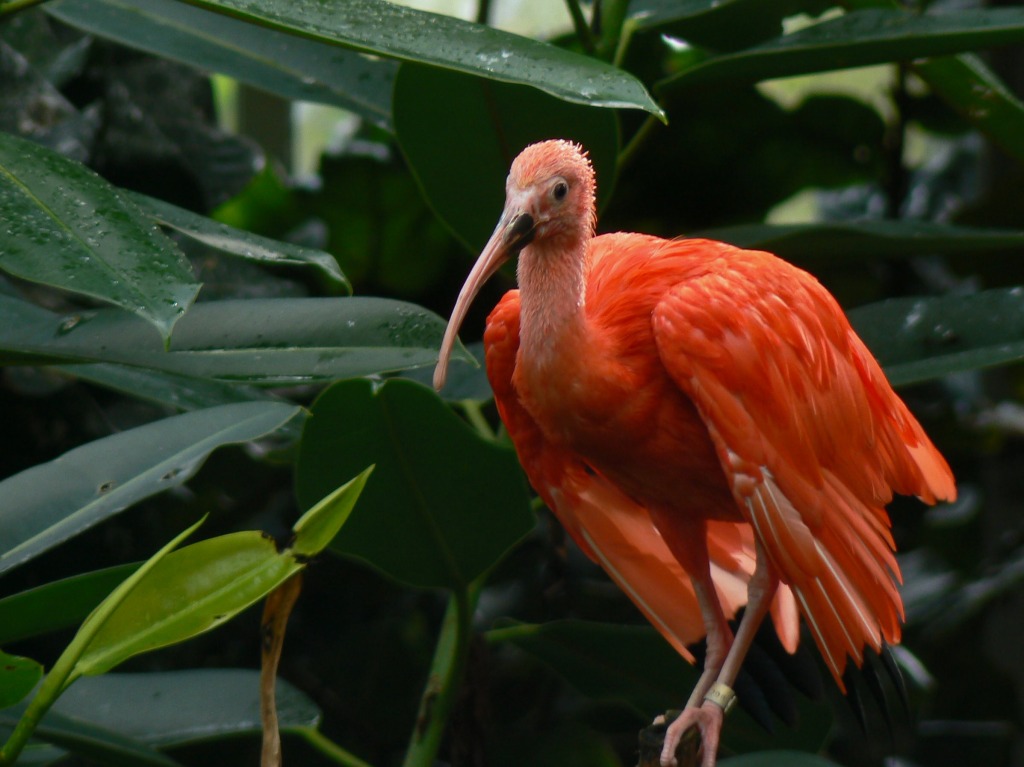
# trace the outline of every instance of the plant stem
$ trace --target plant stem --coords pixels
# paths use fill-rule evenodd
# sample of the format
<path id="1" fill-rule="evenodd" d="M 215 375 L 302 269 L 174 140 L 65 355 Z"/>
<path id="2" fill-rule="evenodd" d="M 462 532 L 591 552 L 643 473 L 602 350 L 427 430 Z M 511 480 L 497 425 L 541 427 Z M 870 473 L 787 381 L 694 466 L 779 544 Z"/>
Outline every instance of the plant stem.
<path id="1" fill-rule="evenodd" d="M 369 763 L 365 762 L 336 744 L 316 729 L 312 727 L 304 728 L 295 731 L 312 747 L 320 753 L 343 767 L 372 767 Z"/>
<path id="2" fill-rule="evenodd" d="M 487 24 L 490 16 L 490 8 L 491 4 L 490 0 L 479 0 L 478 3 L 475 22 L 479 24 Z"/>
<path id="3" fill-rule="evenodd" d="M 582 46 L 586 53 L 591 54 L 595 52 L 595 42 L 590 28 L 586 21 L 581 7 L 578 0 L 565 0 L 568 9 L 571 16 L 576 34 Z"/>
<path id="4" fill-rule="evenodd" d="M 480 403 L 474 400 L 462 400 L 458 403 L 461 408 L 466 418 L 476 431 L 482 436 L 490 440 L 495 440 L 497 437 L 494 431 L 483 415 Z"/>
<path id="5" fill-rule="evenodd" d="M 640 149 L 651 133 L 656 127 L 662 124 L 659 118 L 653 114 L 648 114 L 644 122 L 620 153 L 618 158 L 617 167 L 617 173 L 620 174 L 632 161 L 636 152 Z"/>
<path id="6" fill-rule="evenodd" d="M 470 640 L 471 616 L 477 590 L 462 588 L 452 592 L 444 619 L 408 750 L 402 767 L 432 767 L 446 729 L 458 695 L 469 652 Z"/>
<path id="7" fill-rule="evenodd" d="M 600 41 L 597 51 L 600 58 L 607 61 L 618 55 L 619 44 L 628 10 L 628 0 L 607 0 L 602 6 L 600 19 L 601 29 Z"/>

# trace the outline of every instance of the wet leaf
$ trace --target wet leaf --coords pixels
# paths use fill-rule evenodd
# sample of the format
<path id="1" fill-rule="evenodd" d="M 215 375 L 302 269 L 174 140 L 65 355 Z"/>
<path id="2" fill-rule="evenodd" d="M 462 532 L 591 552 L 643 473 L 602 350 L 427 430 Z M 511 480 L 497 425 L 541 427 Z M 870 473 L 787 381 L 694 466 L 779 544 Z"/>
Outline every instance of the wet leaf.
<path id="1" fill-rule="evenodd" d="M 23 279 L 41 283 L 119 305 L 155 326 L 165 340 L 194 299 L 199 288 L 183 255 L 137 208 L 91 170 L 33 143 L 0 133 L 0 214 L 5 226 L 0 249 L 0 269 Z"/>
<path id="2" fill-rule="evenodd" d="M 642 109 L 655 114 L 662 113 L 639 81 L 628 73 L 603 62 L 527 38 L 448 16 L 425 12 L 379 0 L 350 0 L 341 4 L 317 0 L 298 4 L 287 0 L 192 0 L 192 4 L 272 29 L 381 56 L 421 63 L 500 81 L 529 85 L 564 100 L 595 106 Z"/>
<path id="3" fill-rule="evenodd" d="M 322 381 L 340 377 L 376 374 L 434 364 L 445 326 L 443 319 L 411 303 L 365 297 L 231 300 L 199 303 L 180 322 L 168 353 L 140 320 L 118 310 L 99 310 L 61 317 L 16 299 L 0 296 L 0 362 L 109 362 L 190 376 L 269 385 Z M 467 353 L 460 349 L 455 356 L 462 357 Z"/>
<path id="4" fill-rule="evenodd" d="M 264 237 L 244 231 L 196 214 L 152 197 L 133 193 L 125 193 L 139 208 L 143 213 L 152 217 L 154 221 L 219 251 L 251 261 L 269 265 L 313 267 L 337 289 L 351 294 L 351 286 L 341 271 L 335 258 L 326 252 Z"/>

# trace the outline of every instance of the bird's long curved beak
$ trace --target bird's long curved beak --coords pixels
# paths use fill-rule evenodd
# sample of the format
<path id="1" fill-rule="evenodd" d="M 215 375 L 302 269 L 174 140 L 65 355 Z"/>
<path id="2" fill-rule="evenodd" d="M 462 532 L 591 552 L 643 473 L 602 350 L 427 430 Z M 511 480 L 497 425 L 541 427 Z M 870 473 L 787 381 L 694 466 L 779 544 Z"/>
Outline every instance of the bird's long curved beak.
<path id="1" fill-rule="evenodd" d="M 534 236 L 536 224 L 533 216 L 524 212 L 517 206 L 507 205 L 498 224 L 470 272 L 461 290 L 454 307 L 441 345 L 439 359 L 434 371 L 433 384 L 435 390 L 440 391 L 446 382 L 448 363 L 459 329 L 472 302 L 485 282 L 510 258 L 531 242 Z"/>

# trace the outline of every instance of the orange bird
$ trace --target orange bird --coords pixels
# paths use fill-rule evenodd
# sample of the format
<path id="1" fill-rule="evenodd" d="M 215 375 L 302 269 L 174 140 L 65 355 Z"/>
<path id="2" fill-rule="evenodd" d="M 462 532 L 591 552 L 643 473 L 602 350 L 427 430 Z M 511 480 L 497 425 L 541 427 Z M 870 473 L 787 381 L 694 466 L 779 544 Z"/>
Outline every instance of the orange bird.
<path id="1" fill-rule="evenodd" d="M 517 252 L 519 290 L 509 291 L 489 316 L 485 336 L 487 372 L 500 414 L 532 485 L 585 552 L 598 562 L 670 643 L 692 662 L 685 645 L 707 635 L 705 668 L 681 715 L 667 730 L 661 764 L 676 765 L 675 748 L 687 728 L 698 726 L 703 741 L 703 767 L 713 767 L 725 712 L 736 699 L 731 687 L 761 621 L 770 612 L 783 646 L 795 651 L 801 615 L 840 688 L 848 657 L 860 666 L 865 648 L 899 641 L 903 609 L 896 583 L 901 581 L 885 506 L 896 491 L 933 503 L 956 498 L 951 469 L 901 401 L 831 295 L 812 276 L 772 255 L 699 238 L 668 240 L 640 234 L 596 234 L 595 178 L 583 148 L 562 140 L 528 146 L 511 165 L 502 217 L 462 288 L 446 332 L 433 384 L 440 390 L 459 326 L 481 285 Z M 727 622 L 743 603 L 746 608 L 734 637 Z"/>

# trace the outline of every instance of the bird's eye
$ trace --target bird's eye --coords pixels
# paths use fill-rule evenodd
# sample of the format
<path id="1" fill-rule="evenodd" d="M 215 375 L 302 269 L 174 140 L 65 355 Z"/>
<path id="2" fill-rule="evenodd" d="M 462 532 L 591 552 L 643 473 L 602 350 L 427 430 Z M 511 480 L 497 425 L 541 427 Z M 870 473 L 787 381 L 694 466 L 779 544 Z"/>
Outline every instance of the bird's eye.
<path id="1" fill-rule="evenodd" d="M 553 187 L 552 192 L 553 197 L 556 201 L 560 201 L 564 200 L 568 192 L 568 185 L 565 181 L 560 181 Z"/>

